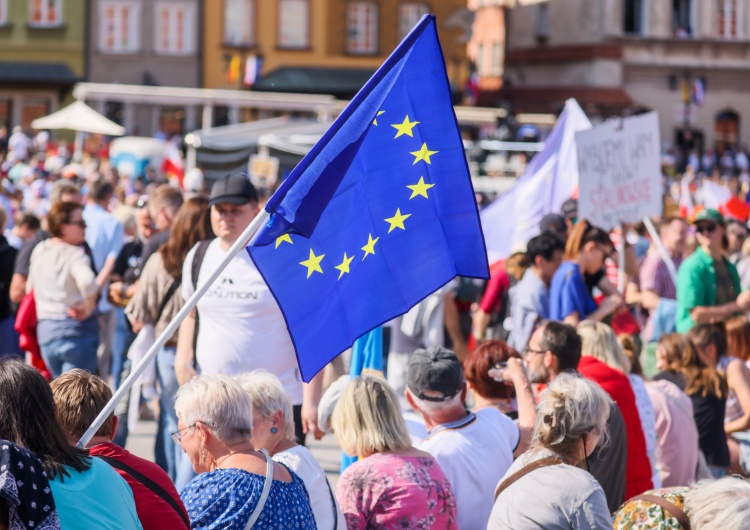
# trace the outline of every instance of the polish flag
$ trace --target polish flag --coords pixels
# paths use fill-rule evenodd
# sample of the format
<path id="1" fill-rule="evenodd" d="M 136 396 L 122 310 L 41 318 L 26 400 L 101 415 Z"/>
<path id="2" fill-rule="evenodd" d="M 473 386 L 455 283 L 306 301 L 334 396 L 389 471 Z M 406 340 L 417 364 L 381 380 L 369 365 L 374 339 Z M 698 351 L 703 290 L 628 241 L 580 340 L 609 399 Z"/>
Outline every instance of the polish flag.
<path id="1" fill-rule="evenodd" d="M 680 217 L 686 219 L 690 219 L 693 215 L 695 208 L 692 198 L 690 188 L 690 184 L 687 179 L 687 176 L 683 176 L 681 180 L 680 187 L 679 212 Z"/>
<path id="2" fill-rule="evenodd" d="M 166 143 L 164 157 L 161 169 L 162 173 L 171 178 L 176 178 L 180 184 L 180 188 L 183 186 L 184 170 L 184 162 L 180 151 L 175 143 L 171 141 Z"/>
<path id="3" fill-rule="evenodd" d="M 732 193 L 729 189 L 714 182 L 708 181 L 704 181 L 702 188 L 703 203 L 705 208 L 711 208 L 720 211 L 725 218 L 732 218 L 740 221 L 744 223 L 750 218 L 750 206 L 742 201 Z"/>

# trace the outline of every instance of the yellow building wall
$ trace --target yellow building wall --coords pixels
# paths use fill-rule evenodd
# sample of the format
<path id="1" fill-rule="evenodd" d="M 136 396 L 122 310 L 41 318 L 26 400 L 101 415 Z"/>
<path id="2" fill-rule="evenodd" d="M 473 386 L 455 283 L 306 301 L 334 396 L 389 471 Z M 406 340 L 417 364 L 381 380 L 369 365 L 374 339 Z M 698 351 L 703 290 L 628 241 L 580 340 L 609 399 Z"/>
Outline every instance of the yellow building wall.
<path id="1" fill-rule="evenodd" d="M 259 53 L 263 55 L 262 75 L 283 66 L 360 68 L 377 69 L 398 44 L 397 20 L 399 0 L 380 0 L 379 51 L 378 56 L 363 56 L 347 55 L 344 50 L 346 6 L 346 0 L 310 0 L 310 49 L 304 50 L 279 49 L 276 42 L 278 27 L 278 2 L 273 0 L 256 0 L 256 25 L 257 47 L 241 50 L 223 47 L 223 0 L 204 0 L 204 41 L 203 80 L 205 88 L 240 88 L 242 80 L 231 84 L 227 79 L 229 60 L 232 54 L 238 54 L 242 59 L 244 72 L 244 60 L 248 55 Z M 446 61 L 449 79 L 456 84 L 463 82 L 467 74 L 466 45 L 457 42 L 462 30 L 445 28 L 442 23 L 451 12 L 466 6 L 465 0 L 433 0 L 428 4 L 437 18 L 438 30 Z"/>

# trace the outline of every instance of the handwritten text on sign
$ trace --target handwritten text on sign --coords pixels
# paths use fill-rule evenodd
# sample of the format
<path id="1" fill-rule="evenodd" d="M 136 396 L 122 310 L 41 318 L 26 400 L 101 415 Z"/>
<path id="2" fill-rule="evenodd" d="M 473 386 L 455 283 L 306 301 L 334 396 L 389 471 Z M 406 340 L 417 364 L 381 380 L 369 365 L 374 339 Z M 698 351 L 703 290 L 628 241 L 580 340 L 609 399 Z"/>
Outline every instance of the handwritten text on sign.
<path id="1" fill-rule="evenodd" d="M 660 143 L 657 113 L 650 113 L 635 117 L 612 121 L 585 131 L 576 133 L 579 174 L 579 216 L 605 229 L 611 229 L 623 222 L 636 222 L 647 216 L 660 215 L 662 210 L 660 158 Z"/>

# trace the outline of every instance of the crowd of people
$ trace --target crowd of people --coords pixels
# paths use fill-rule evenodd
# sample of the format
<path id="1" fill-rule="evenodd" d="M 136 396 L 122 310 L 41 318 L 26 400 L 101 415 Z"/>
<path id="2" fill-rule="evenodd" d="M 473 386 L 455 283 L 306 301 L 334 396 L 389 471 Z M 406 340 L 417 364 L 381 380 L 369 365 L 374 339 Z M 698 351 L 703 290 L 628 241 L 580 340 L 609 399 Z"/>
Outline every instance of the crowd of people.
<path id="1" fill-rule="evenodd" d="M 579 218 L 574 198 L 541 220 L 539 234 L 506 260 L 492 265 L 488 282 L 458 278 L 382 328 L 385 373 L 350 376 L 331 368 L 303 384 L 283 315 L 247 252 L 238 253 L 160 350 L 150 368 L 83 448 L 78 443 L 144 353 L 208 279 L 262 207 L 264 199 L 244 174 L 232 173 L 204 187 L 200 177 L 182 183 L 122 179 L 103 159 L 68 165 L 64 154 L 36 152 L 32 140 L 13 143 L 0 166 L 0 297 L 0 529 L 270 528 L 395 529 L 656 528 L 730 529 L 750 527 L 750 410 L 750 290 L 750 265 L 742 251 L 748 226 L 707 207 L 690 220 L 677 217 L 654 218 L 661 245 L 641 226 L 625 226 L 610 232 Z M 343 471 L 335 488 L 305 442 L 331 433 L 345 453 L 358 459 Z M 153 463 L 124 450 L 130 426 L 153 408 L 158 423 Z"/>

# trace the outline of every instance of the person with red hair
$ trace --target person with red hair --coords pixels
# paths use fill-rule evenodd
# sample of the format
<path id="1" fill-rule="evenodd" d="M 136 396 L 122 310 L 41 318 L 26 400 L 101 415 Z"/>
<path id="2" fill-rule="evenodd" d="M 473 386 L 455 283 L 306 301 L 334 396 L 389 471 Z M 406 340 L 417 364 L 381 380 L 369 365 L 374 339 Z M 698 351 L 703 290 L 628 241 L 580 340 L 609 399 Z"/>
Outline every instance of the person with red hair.
<path id="1" fill-rule="evenodd" d="M 491 407 L 496 408 L 517 422 L 521 433 L 521 445 L 527 446 L 530 441 L 536 417 L 536 405 L 529 378 L 519 353 L 505 342 L 501 340 L 490 340 L 482 343 L 469 354 L 463 363 L 465 377 L 474 399 L 474 411 Z"/>

